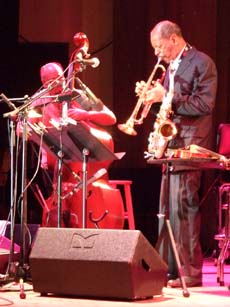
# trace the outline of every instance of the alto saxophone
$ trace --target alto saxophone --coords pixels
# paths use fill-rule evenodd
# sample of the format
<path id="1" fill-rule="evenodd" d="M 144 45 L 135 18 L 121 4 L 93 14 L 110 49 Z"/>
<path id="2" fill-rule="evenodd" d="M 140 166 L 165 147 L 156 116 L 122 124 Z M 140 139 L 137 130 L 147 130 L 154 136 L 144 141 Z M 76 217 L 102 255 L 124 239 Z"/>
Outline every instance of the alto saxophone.
<path id="1" fill-rule="evenodd" d="M 170 78 L 170 87 L 168 92 L 164 95 L 161 106 L 154 123 L 153 130 L 150 134 L 148 140 L 149 144 L 148 145 L 148 152 L 145 151 L 146 157 L 161 158 L 163 155 L 167 146 L 168 142 L 175 137 L 177 133 L 177 129 L 175 124 L 170 120 L 172 113 L 172 101 L 174 93 L 174 74 Z"/>

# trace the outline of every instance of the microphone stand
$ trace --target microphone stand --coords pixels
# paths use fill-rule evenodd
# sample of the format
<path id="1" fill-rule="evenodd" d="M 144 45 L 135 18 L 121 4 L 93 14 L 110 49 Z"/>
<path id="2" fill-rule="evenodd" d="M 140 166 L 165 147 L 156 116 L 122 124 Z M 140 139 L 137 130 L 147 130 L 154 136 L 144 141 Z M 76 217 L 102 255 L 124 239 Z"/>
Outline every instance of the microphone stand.
<path id="1" fill-rule="evenodd" d="M 20 197 L 22 197 L 21 203 L 20 220 L 20 244 L 21 248 L 20 253 L 20 258 L 18 270 L 18 277 L 21 278 L 26 279 L 29 266 L 27 262 L 27 250 L 25 234 L 25 228 L 27 224 L 27 162 L 26 164 L 27 158 L 27 110 L 25 109 L 23 113 L 23 121 L 22 128 L 23 126 L 22 145 L 22 164 L 21 185 L 21 193 Z"/>
<path id="2" fill-rule="evenodd" d="M 11 240 L 10 247 L 9 261 L 6 274 L 7 276 L 9 275 L 10 277 L 12 271 L 14 270 L 13 266 L 14 246 L 14 235 L 15 215 L 14 195 L 14 187 L 15 189 L 14 180 L 14 156 L 15 136 L 15 124 L 14 122 L 11 118 L 10 121 L 10 168 L 11 166 L 10 173 L 10 236 Z"/>
<path id="3" fill-rule="evenodd" d="M 3 281 L 8 283 L 8 278 L 14 277 L 13 274 L 16 270 L 16 266 L 14 262 L 14 237 L 15 215 L 15 187 L 17 186 L 14 180 L 15 179 L 14 172 L 15 161 L 14 160 L 15 133 L 15 121 L 12 116 L 8 116 L 10 120 L 10 164 L 11 168 L 10 175 L 10 222 L 11 220 L 10 235 L 11 241 L 10 250 L 9 261 L 5 277 Z M 24 228 L 26 220 L 25 218 L 26 216 L 25 211 L 26 205 L 26 194 L 24 193 L 25 185 L 25 178 L 26 167 L 25 163 L 26 159 L 26 142 L 25 144 L 26 136 L 26 127 L 27 126 L 23 125 L 23 147 L 22 170 L 22 188 L 23 200 L 21 210 L 21 234 L 20 241 L 21 244 L 20 249 L 20 263 L 17 269 L 20 270 L 20 265 L 24 268 L 25 258 L 25 238 L 24 240 L 25 233 Z M 17 110 L 16 106 L 11 102 L 14 100 L 22 100 L 27 98 L 12 98 L 12 101 L 3 94 L 0 94 L 1 97 L 13 111 L 7 114 L 16 114 Z"/>
<path id="4" fill-rule="evenodd" d="M 73 51 L 73 53 L 71 57 L 71 61 L 68 66 L 68 73 L 67 77 L 68 83 L 71 82 L 70 89 L 74 89 L 75 81 L 79 81 L 78 82 L 82 88 L 84 84 L 79 78 L 76 78 L 76 74 L 85 70 L 87 65 L 91 65 L 93 67 L 97 67 L 100 63 L 98 59 L 96 58 L 89 60 L 82 58 L 83 49 Z M 82 227 L 85 228 L 86 226 L 86 222 L 87 216 L 86 218 L 87 196 L 87 164 L 90 153 L 89 149 L 85 146 L 82 150 L 82 160 L 83 158 L 82 169 L 83 176 L 82 183 Z M 61 141 L 59 145 L 61 150 L 58 153 L 58 187 L 57 185 L 58 193 L 58 227 L 61 227 L 62 199 L 62 187 L 61 178 L 63 159 L 63 151 L 62 144 Z M 61 131 L 63 126 L 67 126 L 70 122 L 68 118 L 68 105 L 72 97 L 64 97 L 63 101 L 62 110 L 62 116 Z M 98 107 L 98 111 L 102 110 L 103 106 L 102 102 L 85 86 L 83 89 L 86 93 L 93 101 Z M 74 64 L 78 63 L 78 67 L 74 69 Z"/>
<path id="5" fill-rule="evenodd" d="M 15 207 L 14 202 L 16 201 L 14 192 L 16 184 L 14 181 L 14 150 L 13 150 L 15 139 L 15 124 L 14 122 L 15 118 L 19 113 L 23 115 L 23 123 L 22 146 L 22 166 L 21 189 L 21 193 L 20 197 L 22 197 L 21 204 L 21 213 L 20 246 L 20 259 L 19 264 L 17 268 L 17 272 L 15 277 L 20 278 L 27 279 L 27 274 L 29 267 L 27 262 L 26 264 L 27 258 L 25 236 L 25 229 L 27 222 L 27 186 L 26 188 L 27 180 L 27 119 L 27 115 L 28 109 L 34 101 L 43 96 L 49 91 L 53 88 L 57 86 L 57 83 L 55 86 L 51 86 L 46 89 L 32 99 L 30 99 L 25 95 L 24 100 L 27 99 L 28 101 L 19 107 L 17 107 L 11 102 L 14 100 L 18 100 L 17 98 L 8 99 L 3 93 L 0 96 L 7 104 L 12 110 L 12 111 L 3 114 L 3 118 L 9 118 L 10 120 L 11 133 L 10 136 L 10 149 L 11 159 L 10 163 L 11 167 L 11 179 L 10 183 L 11 185 L 10 200 L 11 232 L 10 230 L 11 242 L 10 253 L 8 266 L 5 278 L 4 277 L 3 283 L 8 282 L 8 277 L 16 270 L 13 266 L 14 246 L 14 235 L 15 213 Z M 20 97 L 19 100 L 22 100 Z"/>
<path id="6" fill-rule="evenodd" d="M 9 117 L 13 118 L 19 113 L 30 107 L 34 101 L 42 97 L 46 97 L 44 95 L 56 87 L 59 86 L 59 83 L 54 84 L 53 86 L 52 84 L 45 89 L 47 90 L 42 91 L 32 98 L 25 96 L 25 97 L 28 101 L 19 107 L 15 107 L 13 111 L 6 113 L 3 114 L 3 118 L 7 118 Z M 12 106 L 11 97 L 10 99 L 8 98 L 3 94 L 1 94 L 2 99 L 10 106 Z M 15 99 L 14 97 L 12 100 Z"/>
<path id="7" fill-rule="evenodd" d="M 6 278 L 11 277 L 13 271 L 14 272 L 15 271 L 14 256 L 14 236 L 15 216 L 15 197 L 14 191 L 15 193 L 14 174 L 14 168 L 15 164 L 14 157 L 15 135 L 15 122 L 10 117 L 10 125 L 9 123 L 10 129 L 10 238 L 11 240 L 10 245 L 10 249 L 9 260 L 7 269 L 6 274 Z"/>

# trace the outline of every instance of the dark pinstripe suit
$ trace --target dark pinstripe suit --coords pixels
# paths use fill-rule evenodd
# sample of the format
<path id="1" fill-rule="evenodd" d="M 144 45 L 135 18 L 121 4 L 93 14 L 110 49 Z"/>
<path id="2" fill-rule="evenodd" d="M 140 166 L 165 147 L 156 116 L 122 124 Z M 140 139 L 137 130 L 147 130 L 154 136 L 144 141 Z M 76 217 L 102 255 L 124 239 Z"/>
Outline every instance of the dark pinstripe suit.
<path id="1" fill-rule="evenodd" d="M 175 93 L 173 98 L 172 105 L 174 112 L 172 120 L 177 126 L 178 132 L 175 138 L 168 145 L 169 148 L 182 148 L 191 144 L 196 144 L 206 148 L 210 148 L 212 131 L 212 113 L 215 103 L 217 84 L 217 73 L 215 64 L 210 57 L 193 47 L 185 51 L 181 57 L 181 61 L 175 74 L 174 83 L 175 81 L 174 89 Z M 179 166 L 172 171 L 170 175 L 169 208 L 170 221 L 184 273 L 185 276 L 193 277 L 199 281 L 202 277 L 202 253 L 199 240 L 200 232 L 200 222 L 199 193 L 201 173 L 199 170 L 189 170 Z M 165 177 L 163 173 L 162 180 L 160 202 L 160 212 L 164 212 L 166 202 L 165 197 L 167 194 L 165 190 Z M 173 257 L 169 255 L 168 259 L 169 268 L 169 272 L 177 277 L 177 272 Z M 164 85 L 167 89 L 168 83 L 168 78 L 166 73 Z M 160 220 L 160 230 L 162 224 Z"/>

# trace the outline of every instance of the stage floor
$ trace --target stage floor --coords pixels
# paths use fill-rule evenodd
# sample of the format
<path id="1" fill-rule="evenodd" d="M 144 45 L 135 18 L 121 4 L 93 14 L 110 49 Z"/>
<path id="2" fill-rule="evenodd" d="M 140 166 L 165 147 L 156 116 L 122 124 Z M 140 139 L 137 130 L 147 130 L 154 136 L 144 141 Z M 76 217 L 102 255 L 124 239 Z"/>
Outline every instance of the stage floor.
<path id="1" fill-rule="evenodd" d="M 224 270 L 224 286 L 220 286 L 217 282 L 217 268 L 213 258 L 205 258 L 203 269 L 203 287 L 198 287 L 188 288 L 190 296 L 184 298 L 182 289 L 162 288 L 162 295 L 157 296 L 149 299 L 133 301 L 107 300 L 103 300 L 102 298 L 90 299 L 47 296 L 43 297 L 38 293 L 34 293 L 32 284 L 25 282 L 24 287 L 26 296 L 25 300 L 20 298 L 20 286 L 16 283 L 10 283 L 5 285 L 0 288 L 0 306 L 18 306 L 41 307 L 60 306 L 67 307 L 65 306 L 88 307 L 118 307 L 133 306 L 137 307 L 142 306 L 168 306 L 172 307 L 187 306 L 205 306 L 214 307 L 218 306 L 227 307 L 230 303 L 230 291 L 228 287 L 230 284 L 230 265 L 225 263 Z"/>

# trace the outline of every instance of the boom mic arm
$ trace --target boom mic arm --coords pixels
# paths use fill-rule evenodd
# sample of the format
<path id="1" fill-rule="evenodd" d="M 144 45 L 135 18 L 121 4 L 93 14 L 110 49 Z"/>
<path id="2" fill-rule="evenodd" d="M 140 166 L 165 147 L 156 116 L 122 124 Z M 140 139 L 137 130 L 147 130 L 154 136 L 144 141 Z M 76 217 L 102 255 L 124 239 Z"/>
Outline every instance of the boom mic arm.
<path id="1" fill-rule="evenodd" d="M 80 87 L 85 93 L 90 100 L 92 101 L 92 105 L 96 111 L 101 111 L 103 108 L 103 102 L 98 98 L 96 96 L 89 88 L 90 87 L 88 87 L 77 77 L 76 76 L 76 80 Z"/>

